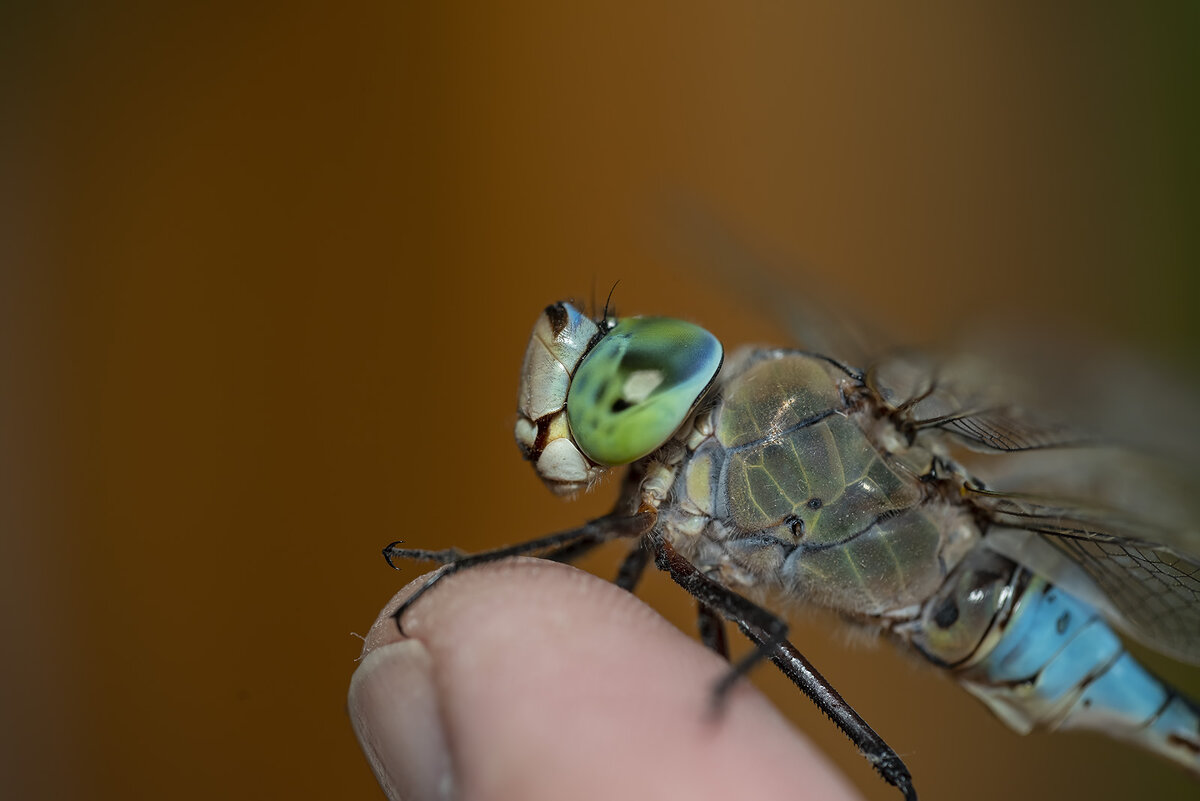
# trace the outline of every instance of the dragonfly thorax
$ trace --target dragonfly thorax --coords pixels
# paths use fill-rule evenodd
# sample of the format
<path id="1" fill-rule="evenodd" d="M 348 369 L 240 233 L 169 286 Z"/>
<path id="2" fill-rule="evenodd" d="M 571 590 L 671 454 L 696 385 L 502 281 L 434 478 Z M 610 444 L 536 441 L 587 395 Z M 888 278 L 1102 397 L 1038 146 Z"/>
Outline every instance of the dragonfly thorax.
<path id="1" fill-rule="evenodd" d="M 943 584 L 947 573 L 978 541 L 979 531 L 952 490 L 959 477 L 934 478 L 917 466 L 930 464 L 931 454 L 919 444 L 909 445 L 899 436 L 879 437 L 890 425 L 860 392 L 860 379 L 821 357 L 795 351 L 751 350 L 722 376 L 713 405 L 704 416 L 709 434 L 689 442 L 689 453 L 676 470 L 669 502 L 660 517 L 674 546 L 700 567 L 732 586 L 771 586 L 854 616 L 885 618 L 914 610 Z"/>

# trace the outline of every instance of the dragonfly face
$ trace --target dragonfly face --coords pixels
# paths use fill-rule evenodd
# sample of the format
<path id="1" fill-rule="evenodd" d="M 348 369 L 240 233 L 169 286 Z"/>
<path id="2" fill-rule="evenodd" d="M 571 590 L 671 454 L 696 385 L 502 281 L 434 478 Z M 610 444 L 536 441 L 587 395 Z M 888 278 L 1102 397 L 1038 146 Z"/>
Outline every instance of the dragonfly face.
<path id="1" fill-rule="evenodd" d="M 526 352 L 521 372 L 515 435 L 524 457 L 533 462 L 537 471 L 551 490 L 558 494 L 569 495 L 587 487 L 603 473 L 603 468 L 585 457 L 572 440 L 566 412 L 566 404 L 572 378 L 584 356 L 601 335 L 600 327 L 569 304 L 559 303 L 547 307 L 535 325 Z"/>

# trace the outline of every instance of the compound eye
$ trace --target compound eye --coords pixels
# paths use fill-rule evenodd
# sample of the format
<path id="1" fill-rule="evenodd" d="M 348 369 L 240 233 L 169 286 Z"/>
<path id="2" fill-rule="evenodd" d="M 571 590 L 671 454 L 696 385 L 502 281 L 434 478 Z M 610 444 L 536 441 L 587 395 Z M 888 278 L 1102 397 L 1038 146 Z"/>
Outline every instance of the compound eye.
<path id="1" fill-rule="evenodd" d="M 719 342 L 711 333 L 693 324 L 669 318 L 632 318 L 621 321 L 592 348 L 573 376 L 567 402 L 567 414 L 574 442 L 595 463 L 612 466 L 630 463 L 658 449 L 683 424 L 719 370 L 724 353 Z"/>

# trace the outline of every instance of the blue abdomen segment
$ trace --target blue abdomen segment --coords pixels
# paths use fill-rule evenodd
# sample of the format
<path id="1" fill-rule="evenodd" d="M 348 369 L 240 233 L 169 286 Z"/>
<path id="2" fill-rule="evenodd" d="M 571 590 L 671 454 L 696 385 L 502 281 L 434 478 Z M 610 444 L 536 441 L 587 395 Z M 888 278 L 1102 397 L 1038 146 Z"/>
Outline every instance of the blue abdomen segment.
<path id="1" fill-rule="evenodd" d="M 1094 607 L 1033 575 L 1020 591 L 1010 615 L 1001 625 L 1002 633 L 956 671 L 961 683 L 1017 731 L 1091 729 L 1135 743 L 1168 757 L 1200 776 L 1200 708 L 1138 663 Z"/>

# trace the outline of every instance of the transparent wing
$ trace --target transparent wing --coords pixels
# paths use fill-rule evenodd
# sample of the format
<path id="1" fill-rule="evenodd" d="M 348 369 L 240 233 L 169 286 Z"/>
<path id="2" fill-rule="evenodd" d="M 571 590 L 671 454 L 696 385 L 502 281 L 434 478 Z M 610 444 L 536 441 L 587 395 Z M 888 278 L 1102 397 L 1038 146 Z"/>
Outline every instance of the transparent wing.
<path id="1" fill-rule="evenodd" d="M 1200 663 L 1200 558 L 1183 546 L 1192 542 L 1186 534 L 1164 530 L 1122 517 L 1119 513 L 1060 504 L 1035 496 L 971 489 L 972 499 L 997 528 L 987 531 L 988 545 L 1096 604 L 1124 632 L 1156 650 L 1188 663 Z"/>
<path id="2" fill-rule="evenodd" d="M 852 299 L 838 296 L 816 270 L 806 266 L 794 257 L 779 255 L 760 245 L 753 245 L 710 207 L 692 196 L 676 195 L 671 198 L 666 210 L 670 223 L 670 246 L 683 255 L 689 271 L 688 278 L 729 288 L 731 297 L 784 326 L 796 346 L 859 367 L 870 363 L 895 344 L 892 338 L 849 311 L 856 307 Z"/>
<path id="3" fill-rule="evenodd" d="M 995 395 L 996 379 L 988 380 L 983 365 L 961 359 L 939 360 L 925 354 L 913 352 L 897 352 L 874 364 L 867 372 L 866 382 L 877 395 L 906 418 L 915 430 L 943 430 L 971 449 L 984 452 L 1011 452 L 1093 444 L 1094 438 L 1066 425 L 1041 419 L 1019 406 L 999 400 Z"/>
<path id="4" fill-rule="evenodd" d="M 1077 499 L 1063 506 L 1078 510 L 1080 499 L 1122 512 L 1128 520 L 1152 521 L 1157 529 L 1138 523 L 1132 528 L 1170 533 L 1191 530 L 1200 518 L 1200 466 L 1194 458 L 1200 451 L 1193 421 L 1179 422 L 1176 415 L 1160 414 L 1151 401 L 1158 393 L 1153 382 L 1145 387 L 1146 401 L 1124 405 L 1126 418 L 1158 415 L 1159 424 L 1174 431 L 1178 441 L 1174 448 L 1191 452 L 1184 460 L 1142 437 L 1112 434 L 1115 426 L 1097 426 L 1076 420 L 1076 416 L 1086 419 L 1082 405 L 1050 415 L 1040 410 L 1044 407 L 1024 401 L 1035 397 L 1024 383 L 990 360 L 965 354 L 941 359 L 919 352 L 894 352 L 868 368 L 865 382 L 887 406 L 936 452 L 942 448 L 975 479 L 977 485 L 1039 497 Z M 1055 384 L 1053 378 L 1040 375 L 1033 380 L 1043 392 Z M 1200 543 L 1190 539 L 1182 542 L 1185 552 L 1200 553 Z"/>
<path id="5" fill-rule="evenodd" d="M 917 422 L 920 428 L 935 426 L 955 436 L 969 446 L 984 450 L 1008 452 L 1083 445 L 1092 442 L 1089 437 L 1062 425 L 1035 421 L 1018 407 L 1000 407 Z"/>

